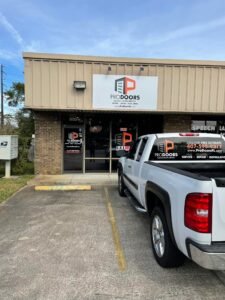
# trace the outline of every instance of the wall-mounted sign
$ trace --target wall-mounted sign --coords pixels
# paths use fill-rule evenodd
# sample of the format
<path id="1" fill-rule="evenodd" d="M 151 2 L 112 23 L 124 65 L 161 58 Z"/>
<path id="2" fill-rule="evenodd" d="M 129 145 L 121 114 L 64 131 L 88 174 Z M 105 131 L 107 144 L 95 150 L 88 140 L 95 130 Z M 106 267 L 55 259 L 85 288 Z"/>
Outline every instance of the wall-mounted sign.
<path id="1" fill-rule="evenodd" d="M 225 120 L 192 120 L 191 129 L 194 132 L 202 132 L 215 133 L 219 133 L 225 135 Z"/>
<path id="2" fill-rule="evenodd" d="M 147 109 L 150 110 L 157 110 L 157 99 L 158 81 L 158 77 L 154 76 L 137 76 L 115 75 L 105 75 L 93 74 L 93 109 L 114 109 L 139 110 Z"/>

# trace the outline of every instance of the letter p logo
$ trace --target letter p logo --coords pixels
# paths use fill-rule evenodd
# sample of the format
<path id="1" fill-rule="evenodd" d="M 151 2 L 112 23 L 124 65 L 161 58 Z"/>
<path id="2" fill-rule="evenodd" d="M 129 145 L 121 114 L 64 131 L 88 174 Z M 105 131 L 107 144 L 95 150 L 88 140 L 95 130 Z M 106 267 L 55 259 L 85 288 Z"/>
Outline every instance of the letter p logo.
<path id="1" fill-rule="evenodd" d="M 165 152 L 168 153 L 169 151 L 173 151 L 174 149 L 174 142 L 173 142 L 169 140 L 165 140 Z"/>
<path id="2" fill-rule="evenodd" d="M 136 89 L 136 81 L 132 79 L 125 77 L 125 94 L 128 94 L 129 91 Z"/>

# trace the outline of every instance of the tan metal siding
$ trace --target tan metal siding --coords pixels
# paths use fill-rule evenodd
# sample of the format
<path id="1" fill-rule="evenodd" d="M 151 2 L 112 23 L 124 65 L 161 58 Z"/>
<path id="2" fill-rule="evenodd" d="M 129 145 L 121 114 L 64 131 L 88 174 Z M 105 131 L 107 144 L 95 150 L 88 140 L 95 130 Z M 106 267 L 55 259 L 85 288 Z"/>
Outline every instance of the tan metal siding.
<path id="1" fill-rule="evenodd" d="M 33 96 L 32 103 L 33 103 L 35 99 L 35 102 L 40 103 L 41 107 L 42 106 L 41 95 L 41 88 L 42 90 L 41 83 L 41 65 L 40 61 L 33 61 L 32 64 L 32 83 L 32 98 Z"/>
<path id="2" fill-rule="evenodd" d="M 85 91 L 85 97 L 83 100 L 83 109 L 85 109 L 85 102 L 86 102 L 85 98 L 89 99 L 92 99 L 92 85 L 93 87 L 92 77 L 94 65 L 92 63 L 88 63 L 90 64 L 87 64 L 84 70 L 85 72 L 85 77 L 86 78 L 82 79 L 87 81 L 87 87 Z M 92 108 L 91 101 L 89 101 L 86 109 L 90 109 Z"/>
<path id="3" fill-rule="evenodd" d="M 156 74 L 158 77 L 159 78 L 158 83 L 158 97 L 157 106 L 157 110 L 162 109 L 163 105 L 163 98 L 164 82 L 164 67 L 160 66 L 157 66 L 157 70 Z"/>
<path id="4" fill-rule="evenodd" d="M 33 87 L 32 78 L 32 70 L 31 63 L 33 63 L 29 60 L 25 60 L 24 68 L 25 68 L 24 76 L 26 85 L 25 85 L 26 105 L 30 107 L 31 107 L 33 103 L 32 102 L 33 98 L 32 93 L 32 85 Z"/>
<path id="5" fill-rule="evenodd" d="M 41 77 L 41 97 L 40 101 L 42 106 L 44 106 L 44 104 L 49 102 L 50 96 L 50 64 L 45 62 L 46 61 L 42 61 L 41 64 L 41 68 L 42 72 Z"/>
<path id="6" fill-rule="evenodd" d="M 59 82 L 59 78 L 58 73 L 59 75 L 58 63 L 54 61 L 52 62 L 50 62 L 50 98 L 49 100 L 50 104 L 50 108 L 54 108 L 55 105 L 60 108 L 59 97 L 59 91 L 58 93 L 59 85 L 60 85 L 64 91 L 65 95 L 67 92 L 67 91 L 64 87 L 62 82 Z M 61 73 L 61 74 L 65 75 L 62 73 Z"/>
<path id="7" fill-rule="evenodd" d="M 165 68 L 164 69 L 164 77 L 163 94 L 163 104 L 162 109 L 168 111 L 166 110 L 170 110 L 171 104 L 171 90 L 172 76 L 171 67 L 167 67 Z M 160 107 L 159 108 L 160 110 Z"/>
<path id="8" fill-rule="evenodd" d="M 217 106 L 217 110 L 222 112 L 223 110 L 224 112 L 225 104 L 225 73 L 225 69 L 223 68 L 219 68 L 218 73 L 219 73 L 218 86 L 218 93 Z"/>
<path id="9" fill-rule="evenodd" d="M 172 67 L 172 79 L 171 90 L 171 106 L 174 107 L 178 107 L 179 103 L 179 99 L 180 85 L 179 87 L 180 79 L 180 68 L 176 67 Z"/>
<path id="10" fill-rule="evenodd" d="M 210 84 L 210 73 L 208 69 L 204 67 L 203 70 L 203 82 L 202 99 L 202 104 L 201 108 L 203 111 L 207 111 L 209 110 L 209 106 L 208 104 L 209 100 Z"/>
<path id="11" fill-rule="evenodd" d="M 66 99 L 64 94 L 63 96 L 63 90 L 64 92 L 63 86 L 60 94 L 60 103 L 61 107 L 65 106 L 65 103 L 68 108 L 73 108 L 75 103 L 75 96 L 74 91 L 73 84 L 75 73 L 75 64 L 73 63 L 67 62 L 65 68 L 65 79 L 64 77 L 65 83 L 65 87 L 67 90 Z"/>
<path id="12" fill-rule="evenodd" d="M 193 62 L 188 65 L 187 60 L 184 64 L 172 63 L 159 61 L 159 63 L 155 62 L 141 64 L 142 60 L 134 62 L 131 60 L 123 63 L 119 59 L 117 64 L 115 59 L 99 61 L 89 60 L 56 59 L 53 55 L 54 59 L 38 58 L 25 58 L 25 80 L 26 106 L 35 109 L 90 110 L 92 109 L 93 74 L 118 75 L 151 76 L 158 76 L 158 94 L 157 111 L 162 112 L 203 112 L 222 113 L 225 108 L 225 67 L 222 63 L 208 64 L 204 65 L 198 61 L 195 66 Z M 86 81 L 87 86 L 84 91 L 75 90 L 72 83 L 76 80 L 82 80 Z M 143 64 L 144 70 L 139 70 Z M 112 71 L 107 71 L 110 65 Z"/>
<path id="13" fill-rule="evenodd" d="M 180 70 L 180 84 L 179 82 L 180 87 L 180 91 L 181 91 L 179 95 L 179 103 L 178 108 L 177 106 L 178 111 L 186 111 L 186 106 L 187 88 L 187 67 L 181 67 Z"/>
<path id="14" fill-rule="evenodd" d="M 184 102 L 186 102 L 186 110 L 189 111 L 194 111 L 195 92 L 195 68 L 191 67 L 188 67 L 188 71 L 187 72 L 188 76 L 187 81 L 187 94 L 186 98 L 188 100 Z"/>
<path id="15" fill-rule="evenodd" d="M 195 90 L 194 107 L 194 111 L 199 112 L 197 111 L 201 111 L 202 102 L 202 98 L 203 82 L 203 69 L 201 66 L 200 68 L 196 68 L 195 73 Z"/>
<path id="16" fill-rule="evenodd" d="M 211 111 L 213 112 L 215 106 L 215 109 L 217 109 L 218 103 L 218 79 L 219 69 L 211 68 L 211 85 L 209 99 L 209 111 Z"/>

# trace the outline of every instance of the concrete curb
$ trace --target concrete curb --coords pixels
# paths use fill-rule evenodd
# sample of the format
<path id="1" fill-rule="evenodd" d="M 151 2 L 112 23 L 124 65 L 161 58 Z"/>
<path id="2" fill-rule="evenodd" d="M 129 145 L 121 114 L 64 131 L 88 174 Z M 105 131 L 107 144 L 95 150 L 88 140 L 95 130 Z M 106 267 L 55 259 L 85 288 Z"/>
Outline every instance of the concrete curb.
<path id="1" fill-rule="evenodd" d="M 110 175 L 102 174 L 77 174 L 73 175 L 38 175 L 27 183 L 30 186 L 47 186 L 60 185 L 58 186 L 65 185 L 116 185 L 117 183 L 117 174 Z"/>

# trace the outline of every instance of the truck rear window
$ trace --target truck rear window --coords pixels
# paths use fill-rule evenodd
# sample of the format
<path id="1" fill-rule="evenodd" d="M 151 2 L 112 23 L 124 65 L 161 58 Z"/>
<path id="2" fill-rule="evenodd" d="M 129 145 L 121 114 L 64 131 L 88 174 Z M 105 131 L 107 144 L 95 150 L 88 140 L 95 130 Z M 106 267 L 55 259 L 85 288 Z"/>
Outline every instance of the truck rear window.
<path id="1" fill-rule="evenodd" d="M 160 138 L 156 139 L 151 152 L 150 156 L 150 160 L 221 160 L 225 159 L 225 141 L 221 138 L 215 138 L 193 137 L 170 137 L 166 138 Z"/>

